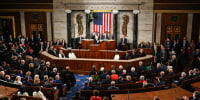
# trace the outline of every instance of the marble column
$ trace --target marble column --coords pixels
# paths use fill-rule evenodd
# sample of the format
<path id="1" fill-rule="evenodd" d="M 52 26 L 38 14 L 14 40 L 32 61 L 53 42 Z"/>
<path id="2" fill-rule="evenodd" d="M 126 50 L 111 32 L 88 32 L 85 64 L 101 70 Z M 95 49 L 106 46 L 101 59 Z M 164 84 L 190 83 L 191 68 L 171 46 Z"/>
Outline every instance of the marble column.
<path id="1" fill-rule="evenodd" d="M 157 13 L 157 17 L 156 30 L 156 43 L 160 44 L 161 34 L 161 28 L 162 22 L 161 24 L 162 20 L 162 13 Z"/>
<path id="2" fill-rule="evenodd" d="M 67 35 L 68 43 L 68 47 L 69 47 L 73 46 L 71 44 L 71 12 L 73 11 L 69 10 L 65 10 L 65 11 L 67 15 Z"/>
<path id="3" fill-rule="evenodd" d="M 47 41 L 53 40 L 52 37 L 52 30 L 51 17 L 51 12 L 46 12 L 46 16 L 47 26 Z"/>
<path id="4" fill-rule="evenodd" d="M 25 37 L 26 37 L 26 33 L 25 20 L 24 12 L 22 10 L 20 13 L 21 28 L 21 34 Z"/>
<path id="5" fill-rule="evenodd" d="M 193 17 L 193 13 L 188 13 L 187 27 L 187 34 L 186 32 L 187 36 L 186 36 L 188 41 L 191 41 L 192 31 Z"/>
<path id="6" fill-rule="evenodd" d="M 118 19 L 118 12 L 120 11 L 116 10 L 113 10 L 112 12 L 114 16 L 113 24 L 113 28 L 114 40 L 116 40 L 116 48 L 118 48 L 118 39 L 117 34 L 118 30 L 117 32 Z"/>
<path id="7" fill-rule="evenodd" d="M 85 10 L 86 16 L 86 39 L 90 39 L 90 12 L 92 11 L 88 10 Z"/>
<path id="8" fill-rule="evenodd" d="M 138 18 L 139 10 L 133 10 L 134 18 L 134 23 L 133 27 L 134 25 L 133 38 L 133 48 L 137 48 L 138 32 Z"/>

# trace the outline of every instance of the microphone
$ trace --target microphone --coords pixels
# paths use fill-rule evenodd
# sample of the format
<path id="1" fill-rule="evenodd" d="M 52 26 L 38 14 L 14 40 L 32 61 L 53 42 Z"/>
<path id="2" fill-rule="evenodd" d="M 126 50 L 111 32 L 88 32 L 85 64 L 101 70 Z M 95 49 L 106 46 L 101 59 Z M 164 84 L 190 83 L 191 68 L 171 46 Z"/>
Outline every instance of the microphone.
<path id="1" fill-rule="evenodd" d="M 86 43 L 86 49 L 88 49 L 88 43 Z"/>

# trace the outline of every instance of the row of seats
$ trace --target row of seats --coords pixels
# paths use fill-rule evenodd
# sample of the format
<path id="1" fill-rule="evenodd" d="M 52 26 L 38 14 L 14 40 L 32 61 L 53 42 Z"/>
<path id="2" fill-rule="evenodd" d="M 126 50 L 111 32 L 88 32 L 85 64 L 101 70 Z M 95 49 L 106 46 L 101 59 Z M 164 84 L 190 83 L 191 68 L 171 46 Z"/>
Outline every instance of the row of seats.
<path id="1" fill-rule="evenodd" d="M 167 85 L 158 86 L 154 87 L 142 88 L 130 89 L 116 90 L 100 90 L 99 92 L 99 96 L 102 97 L 106 96 L 110 98 L 111 98 L 112 94 L 127 94 L 128 92 L 131 93 L 138 93 L 145 92 L 154 91 L 168 89 L 171 87 L 168 83 Z M 93 94 L 93 90 L 80 90 L 80 92 L 81 96 L 85 98 L 85 100 L 89 100 L 90 98 Z"/>
<path id="2" fill-rule="evenodd" d="M 41 90 L 44 94 L 46 97 L 47 98 L 50 100 L 58 100 L 59 98 L 59 91 L 63 91 L 62 86 L 62 84 L 57 83 L 55 84 L 53 85 L 58 87 L 57 88 L 59 89 L 55 90 L 52 88 L 41 88 Z M 19 89 L 21 86 L 22 85 L 17 85 L 9 82 L 3 81 L 5 80 L 0 80 L 0 85 L 1 85 L 5 86 Z M 36 86 L 25 86 L 26 90 L 31 97 L 32 95 L 33 91 L 34 93 L 35 87 Z"/>

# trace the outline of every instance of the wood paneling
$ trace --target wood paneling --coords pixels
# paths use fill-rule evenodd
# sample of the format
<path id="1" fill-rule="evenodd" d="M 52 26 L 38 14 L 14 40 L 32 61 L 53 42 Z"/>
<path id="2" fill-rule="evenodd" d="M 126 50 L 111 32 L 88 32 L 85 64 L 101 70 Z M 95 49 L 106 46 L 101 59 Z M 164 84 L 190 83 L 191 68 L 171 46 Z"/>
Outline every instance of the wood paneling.
<path id="1" fill-rule="evenodd" d="M 200 10 L 200 0 L 154 0 L 154 10 Z"/>
<path id="2" fill-rule="evenodd" d="M 200 14 L 199 13 L 197 14 L 193 14 L 193 20 L 192 31 L 192 35 L 191 39 L 195 41 L 195 43 L 196 43 L 200 42 L 199 40 L 200 28 Z"/>
<path id="3" fill-rule="evenodd" d="M 46 17 L 46 13 L 44 12 L 25 12 L 25 18 L 26 32 L 26 36 L 29 37 L 32 35 L 32 27 L 30 26 L 36 25 L 36 27 L 41 24 L 43 25 L 43 34 L 40 35 L 45 39 L 43 40 L 47 40 L 47 28 Z M 35 18 L 36 17 L 38 18 Z"/>
<path id="4" fill-rule="evenodd" d="M 114 50 L 100 50 L 94 51 L 83 49 L 72 49 L 72 53 L 73 51 L 74 53 L 75 54 L 77 58 L 88 58 L 103 59 L 113 59 L 116 53 L 116 51 Z M 57 51 L 58 53 L 60 49 L 62 49 L 64 54 L 67 55 L 68 55 L 69 51 L 66 49 L 60 46 L 52 46 L 57 49 Z M 146 48 L 144 48 L 143 51 L 146 55 L 152 55 L 152 49 Z M 119 53 L 120 59 L 124 59 L 126 54 L 126 51 L 118 51 Z M 132 50 L 127 51 L 129 52 L 129 56 L 130 54 L 131 56 Z M 138 51 L 140 51 L 141 48 L 138 48 Z M 136 49 L 132 49 L 135 50 L 136 52 Z M 139 54 L 139 52 L 137 53 Z"/>
<path id="5" fill-rule="evenodd" d="M 14 16 L 15 24 L 15 30 L 16 36 L 20 34 L 21 34 L 21 27 L 20 16 L 19 12 L 0 12 L 0 16 Z"/>
<path id="6" fill-rule="evenodd" d="M 161 43 L 165 43 L 164 42 L 166 38 L 166 30 L 167 26 L 171 25 L 171 26 L 175 25 L 173 26 L 177 25 L 175 26 L 181 26 L 181 31 L 180 38 L 178 39 L 182 39 L 185 35 L 186 37 L 187 27 L 187 14 L 183 13 L 164 13 L 162 14 L 162 18 L 161 33 Z M 171 17 L 176 16 L 177 20 L 175 19 L 177 21 L 171 21 L 174 19 Z"/>
<path id="7" fill-rule="evenodd" d="M 53 0 L 1 0 L 0 3 L 0 9 L 53 9 Z"/>
<path id="8" fill-rule="evenodd" d="M 117 71 L 118 69 L 117 65 L 118 66 L 120 65 L 124 66 L 125 69 L 127 65 L 133 66 L 137 69 L 139 61 L 143 61 L 144 66 L 145 66 L 154 60 L 152 55 L 148 55 L 144 57 L 137 58 L 128 60 L 120 60 L 104 59 L 94 59 L 78 58 L 74 59 L 66 58 L 59 58 L 51 55 L 46 52 L 41 52 L 40 55 L 41 60 L 49 61 L 52 63 L 50 64 L 55 64 L 57 66 L 62 66 L 64 70 L 65 66 L 70 66 L 70 70 L 74 71 L 79 73 L 79 74 L 86 71 L 87 72 L 91 71 L 92 69 L 92 65 L 96 65 L 96 68 L 98 72 L 100 68 L 101 67 L 103 66 L 106 70 L 110 70 L 112 65 L 116 66 Z"/>
<path id="9" fill-rule="evenodd" d="M 200 1 L 198 0 L 154 0 L 154 3 L 200 3 Z"/>

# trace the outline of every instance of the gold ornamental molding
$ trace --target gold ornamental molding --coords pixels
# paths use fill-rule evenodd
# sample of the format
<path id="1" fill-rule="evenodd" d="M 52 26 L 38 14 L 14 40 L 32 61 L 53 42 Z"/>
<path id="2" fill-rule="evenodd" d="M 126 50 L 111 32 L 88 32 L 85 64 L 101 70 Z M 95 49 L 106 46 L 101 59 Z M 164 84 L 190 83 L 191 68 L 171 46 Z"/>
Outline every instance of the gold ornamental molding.
<path id="1" fill-rule="evenodd" d="M 200 3 L 154 3 L 154 5 L 200 5 Z"/>
<path id="2" fill-rule="evenodd" d="M 200 13 L 200 10 L 154 10 L 154 13 Z"/>
<path id="3" fill-rule="evenodd" d="M 0 9 L 1 12 L 17 12 L 21 11 L 34 12 L 52 12 L 54 10 L 52 9 Z"/>
<path id="4" fill-rule="evenodd" d="M 0 5 L 53 5 L 53 3 L 1 3 Z"/>

